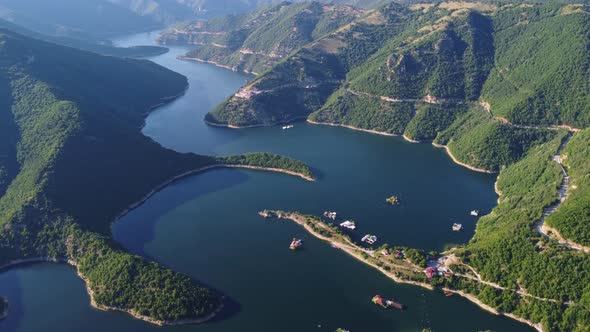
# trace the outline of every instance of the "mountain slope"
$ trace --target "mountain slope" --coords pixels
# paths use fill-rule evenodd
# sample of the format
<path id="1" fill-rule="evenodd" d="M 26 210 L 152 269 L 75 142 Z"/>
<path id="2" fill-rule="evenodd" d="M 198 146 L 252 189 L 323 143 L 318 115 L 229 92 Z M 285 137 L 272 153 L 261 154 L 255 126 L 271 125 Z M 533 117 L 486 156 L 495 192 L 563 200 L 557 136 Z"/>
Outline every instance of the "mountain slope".
<path id="1" fill-rule="evenodd" d="M 93 299 L 98 305 L 137 313 L 160 321 L 206 317 L 220 306 L 219 296 L 185 277 L 121 251 L 106 237 L 94 232 L 109 234 L 109 225 L 118 212 L 134 201 L 139 199 L 154 186 L 181 172 L 210 163 L 210 158 L 188 155 L 180 155 L 162 148 L 134 129 L 141 125 L 145 110 L 165 98 L 182 92 L 186 84 L 186 78 L 148 62 L 104 57 L 31 39 L 6 31 L 0 31 L 1 94 L 6 97 L 0 110 L 9 131 L 3 133 L 12 144 L 2 145 L 2 194 L 0 201 L 0 260 L 3 264 L 17 258 L 48 257 L 68 259 L 88 282 L 94 292 Z M 129 276 L 115 280 L 107 279 L 112 275 Z M 144 301 L 148 296 L 159 300 L 154 302 Z M 151 282 L 154 287 L 149 290 L 143 286 Z M 182 295 L 174 297 L 168 295 L 175 292 Z"/>
<path id="2" fill-rule="evenodd" d="M 0 28 L 12 31 L 28 37 L 42 40 L 82 50 L 89 51 L 105 55 L 124 57 L 144 57 L 157 55 L 166 53 L 168 51 L 165 47 L 151 46 L 138 46 L 125 48 L 96 43 L 77 38 L 60 36 L 51 36 L 38 33 L 4 20 L 0 18 Z"/>
<path id="3" fill-rule="evenodd" d="M 53 1 L 35 0 L 3 0 L 0 4 L 0 18 L 4 19 L 27 28 L 44 34 L 76 37 L 87 39 L 106 37 L 116 34 L 120 34 L 151 30 L 158 28 L 161 25 L 150 19 L 142 17 L 126 9 L 104 0 L 57 0 Z"/>
<path id="4" fill-rule="evenodd" d="M 373 130 L 380 121 L 379 114 L 399 119 L 379 130 L 402 134 L 419 107 L 427 105 L 470 104 L 470 108 L 477 108 L 480 101 L 501 121 L 532 125 L 566 125 L 583 128 L 589 124 L 590 108 L 587 91 L 589 82 L 590 54 L 587 50 L 590 23 L 587 8 L 576 5 L 497 6 L 478 3 L 443 3 L 439 5 L 400 6 L 392 4 L 370 13 L 324 37 L 315 40 L 255 80 L 206 117 L 210 123 L 240 126 L 273 124 L 317 112 L 310 119 L 320 122 L 341 118 L 346 113 L 345 119 L 359 119 L 369 114 L 351 103 L 360 98 L 378 99 L 371 112 L 381 109 L 399 109 L 407 115 L 393 111 L 376 113 L 361 128 Z M 410 139 L 433 140 L 437 134 L 411 136 L 414 132 L 408 132 Z M 332 92 L 331 104 L 339 99 L 338 108 L 325 104 Z M 311 71 L 311 66 L 324 69 Z M 345 120 L 341 124 L 353 125 Z"/>
<path id="5" fill-rule="evenodd" d="M 175 26 L 162 34 L 158 39 L 161 44 L 183 44 L 200 45 L 196 49 L 188 53 L 185 58 L 210 62 L 237 70 L 249 72 L 263 72 L 286 57 L 294 51 L 329 32 L 361 16 L 363 11 L 352 7 L 340 6 L 324 6 L 317 2 L 299 3 L 291 3 L 283 2 L 279 4 L 268 6 L 251 13 L 234 16 L 229 16 Z"/>
<path id="6" fill-rule="evenodd" d="M 171 179 L 212 165 L 224 165 L 279 169 L 311 180 L 312 174 L 308 167 L 297 161 L 270 154 L 257 154 L 229 157 L 212 157 L 178 153 L 163 148 L 140 132 L 147 111 L 182 94 L 187 86 L 187 78 L 148 61 L 103 56 L 29 38 L 7 30 L 0 31 L 0 266 L 24 259 L 66 261 L 75 267 L 91 291 L 92 303 L 100 309 L 123 311 L 155 324 L 171 324 L 200 321 L 211 318 L 222 306 L 221 295 L 184 276 L 124 251 L 110 239 L 110 224 L 122 212 Z"/>
<path id="7" fill-rule="evenodd" d="M 504 314 L 527 321 L 544 331 L 587 331 L 590 327 L 590 254 L 562 245 L 563 241 L 542 235 L 536 228 L 551 208 L 560 202 L 559 190 L 565 185 L 564 172 L 555 160 L 562 160 L 570 175 L 569 194 L 547 221 L 569 240 L 587 244 L 589 231 L 587 226 L 588 128 L 590 124 L 588 28 L 589 7 L 581 5 L 509 5 L 481 3 L 445 2 L 433 5 L 404 6 L 393 4 L 381 8 L 303 47 L 261 75 L 206 116 L 211 124 L 236 126 L 271 125 L 301 117 L 311 122 L 346 126 L 404 136 L 409 140 L 430 141 L 448 151 L 456 162 L 479 171 L 499 173 L 496 189 L 499 195 L 498 206 L 489 214 L 480 218 L 474 238 L 467 244 L 445 252 L 453 261 L 451 268 L 457 276 L 431 279 L 430 285 L 459 291 Z"/>

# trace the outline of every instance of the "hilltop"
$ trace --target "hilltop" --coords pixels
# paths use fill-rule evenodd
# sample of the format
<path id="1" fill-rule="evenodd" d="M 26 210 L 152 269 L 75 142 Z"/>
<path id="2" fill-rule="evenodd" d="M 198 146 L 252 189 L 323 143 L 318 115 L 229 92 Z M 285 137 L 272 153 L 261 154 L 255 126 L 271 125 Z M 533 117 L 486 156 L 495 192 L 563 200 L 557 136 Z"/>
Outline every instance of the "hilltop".
<path id="1" fill-rule="evenodd" d="M 362 15 L 364 11 L 353 7 L 345 6 L 326 6 L 317 2 L 295 3 L 283 2 L 276 5 L 271 5 L 250 13 L 233 16 L 228 16 L 174 26 L 163 33 L 157 40 L 162 44 L 180 44 L 201 45 L 186 55 L 184 59 L 208 62 L 241 71 L 259 73 L 266 71 L 296 50 L 344 24 L 348 23 Z"/>

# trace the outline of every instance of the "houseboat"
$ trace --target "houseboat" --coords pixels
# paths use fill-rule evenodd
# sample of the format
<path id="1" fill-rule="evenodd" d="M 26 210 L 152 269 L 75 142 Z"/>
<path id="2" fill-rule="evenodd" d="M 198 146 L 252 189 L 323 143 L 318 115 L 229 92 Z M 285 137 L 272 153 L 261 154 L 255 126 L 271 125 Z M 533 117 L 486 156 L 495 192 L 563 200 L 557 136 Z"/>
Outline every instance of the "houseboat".
<path id="1" fill-rule="evenodd" d="M 361 239 L 362 242 L 365 242 L 369 244 L 374 244 L 377 240 L 377 236 L 368 234 Z"/>
<path id="2" fill-rule="evenodd" d="M 327 211 L 323 213 L 323 216 L 330 219 L 335 220 L 337 216 L 337 212 Z"/>
<path id="3" fill-rule="evenodd" d="M 303 240 L 294 238 L 291 243 L 289 248 L 292 250 L 296 250 L 300 247 L 302 246 L 302 241 Z"/>
<path id="4" fill-rule="evenodd" d="M 380 295 L 375 295 L 372 300 L 373 303 L 380 306 L 384 308 L 395 308 L 401 310 L 405 309 L 405 306 L 401 304 L 391 300 L 387 300 L 383 299 Z"/>
<path id="5" fill-rule="evenodd" d="M 353 230 L 355 230 L 356 226 L 354 221 L 350 221 L 348 220 L 340 224 L 341 227 Z"/>

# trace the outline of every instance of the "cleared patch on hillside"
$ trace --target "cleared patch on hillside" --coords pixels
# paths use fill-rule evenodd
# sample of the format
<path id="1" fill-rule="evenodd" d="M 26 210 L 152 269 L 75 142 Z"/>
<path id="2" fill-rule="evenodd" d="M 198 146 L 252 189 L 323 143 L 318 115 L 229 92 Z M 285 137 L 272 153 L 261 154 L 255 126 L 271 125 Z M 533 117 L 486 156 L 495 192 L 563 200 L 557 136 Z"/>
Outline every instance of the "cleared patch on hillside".
<path id="1" fill-rule="evenodd" d="M 340 38 L 336 37 L 331 37 L 329 38 L 324 38 L 317 41 L 312 44 L 311 47 L 324 53 L 333 54 L 337 54 L 340 50 L 348 45 Z"/>
<path id="2" fill-rule="evenodd" d="M 575 4 L 571 5 L 568 5 L 562 8 L 560 12 L 560 15 L 568 15 L 578 13 L 590 14 L 589 12 L 585 10 L 584 6 L 580 4 Z"/>
<path id="3" fill-rule="evenodd" d="M 420 10 L 424 12 L 426 12 L 431 8 L 435 5 L 434 4 L 428 3 L 420 3 L 412 5 L 409 8 L 414 11 L 418 11 Z"/>
<path id="4" fill-rule="evenodd" d="M 459 2 L 452 1 L 448 2 L 444 2 L 439 5 L 439 8 L 450 10 L 468 9 L 482 11 L 496 11 L 497 7 L 493 5 L 476 2 Z"/>

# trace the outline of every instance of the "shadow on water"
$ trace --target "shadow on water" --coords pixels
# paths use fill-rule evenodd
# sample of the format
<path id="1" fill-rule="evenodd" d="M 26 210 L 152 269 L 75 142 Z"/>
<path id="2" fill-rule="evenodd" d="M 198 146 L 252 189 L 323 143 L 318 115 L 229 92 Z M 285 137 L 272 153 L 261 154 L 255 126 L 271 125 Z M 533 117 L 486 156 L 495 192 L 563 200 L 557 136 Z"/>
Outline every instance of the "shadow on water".
<path id="1" fill-rule="evenodd" d="M 21 325 L 25 317 L 23 295 L 23 289 L 16 272 L 13 268 L 11 271 L 5 270 L 0 272 L 0 295 L 8 300 L 9 304 L 9 310 L 8 317 L 3 320 L 0 320 L 0 331 L 16 331 Z"/>
<path id="2" fill-rule="evenodd" d="M 215 316 L 209 321 L 205 324 L 215 324 L 220 323 L 228 319 L 237 315 L 242 309 L 241 305 L 235 300 L 227 295 L 223 294 L 224 298 L 223 300 L 224 306 L 222 310 Z"/>
<path id="3" fill-rule="evenodd" d="M 130 251 L 143 257 L 150 260 L 155 260 L 145 251 L 145 246 L 154 240 L 157 222 L 160 218 L 181 205 L 196 198 L 229 188 L 247 182 L 249 177 L 247 173 L 237 172 L 226 172 L 226 175 L 222 181 L 201 181 L 199 177 L 202 173 L 199 173 L 175 183 L 165 188 L 157 193 L 148 200 L 149 204 L 143 204 L 124 217 L 125 221 L 117 220 L 112 227 L 113 239 Z M 141 222 L 141 227 L 135 227 Z M 217 170 L 209 170 L 208 172 L 214 172 Z M 198 185 L 194 184 L 198 181 Z"/>

